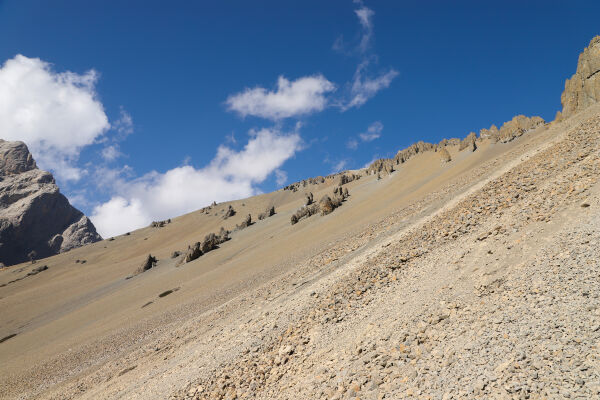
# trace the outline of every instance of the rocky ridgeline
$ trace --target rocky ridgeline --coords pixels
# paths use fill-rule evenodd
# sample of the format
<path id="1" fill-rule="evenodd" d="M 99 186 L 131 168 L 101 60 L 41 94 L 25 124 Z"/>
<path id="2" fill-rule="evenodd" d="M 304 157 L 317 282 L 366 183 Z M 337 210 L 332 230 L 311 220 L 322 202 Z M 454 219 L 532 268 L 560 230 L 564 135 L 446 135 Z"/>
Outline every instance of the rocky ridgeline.
<path id="1" fill-rule="evenodd" d="M 592 285 L 594 257 L 584 252 L 596 249 L 600 236 L 589 237 L 598 229 L 590 226 L 586 234 L 556 238 L 539 263 L 517 269 L 504 280 L 494 280 L 476 289 L 480 299 L 467 304 L 459 302 L 432 301 L 430 306 L 406 320 L 393 312 L 393 306 L 370 335 L 347 344 L 334 342 L 329 350 L 326 339 L 314 344 L 312 337 L 323 331 L 340 332 L 358 323 L 353 317 L 371 303 L 386 304 L 409 276 L 427 263 L 438 264 L 452 261 L 444 258 L 449 248 L 487 240 L 500 240 L 537 222 L 553 219 L 566 206 L 580 201 L 580 195 L 600 180 L 600 117 L 595 117 L 574 128 L 561 140 L 491 181 L 453 206 L 412 230 L 358 267 L 346 277 L 327 290 L 304 315 L 264 346 L 247 349 L 235 363 L 228 363 L 173 397 L 198 399 L 273 398 L 378 399 L 383 398 L 529 398 L 533 396 L 572 398 L 575 394 L 592 399 L 600 393 L 597 381 L 597 356 L 592 344 L 600 339 L 600 325 L 587 323 L 586 310 L 598 310 L 598 298 L 589 288 L 580 293 L 579 287 Z M 588 246 L 577 254 L 568 250 L 579 247 L 583 239 Z M 406 285 L 415 289 L 415 281 Z M 506 307 L 498 306 L 510 300 Z"/>
<path id="2" fill-rule="evenodd" d="M 388 175 L 395 171 L 399 166 L 418 154 L 431 151 L 438 152 L 449 146 L 458 146 L 459 152 L 467 149 L 472 152 L 477 149 L 477 142 L 484 139 L 492 140 L 494 142 L 507 143 L 520 136 L 545 124 L 544 120 L 538 116 L 530 117 L 519 115 L 504 123 L 499 131 L 495 124 L 489 129 L 481 129 L 479 137 L 473 132 L 469 133 L 463 140 L 457 138 L 445 139 L 436 144 L 420 141 L 398 152 L 394 158 L 376 160 L 366 168 L 366 175 Z M 452 160 L 447 150 L 439 157 L 444 162 L 448 162 Z"/>
<path id="3" fill-rule="evenodd" d="M 61 194 L 51 173 L 39 169 L 25 143 L 0 140 L 0 262 L 10 265 L 37 258 L 48 257 L 102 239 L 89 219 L 78 210 L 71 206 L 66 197 Z"/>
<path id="4" fill-rule="evenodd" d="M 283 190 L 287 190 L 295 192 L 309 185 L 317 185 L 323 183 L 327 180 L 333 180 L 337 174 L 333 174 L 325 177 L 321 176 L 305 179 L 291 184 L 284 187 Z"/>
<path id="5" fill-rule="evenodd" d="M 569 79 L 565 83 L 565 89 L 561 96 L 562 112 L 557 113 L 557 121 L 568 117 L 600 101 L 600 36 L 596 36 L 591 41 L 589 45 L 579 56 L 576 73 Z"/>

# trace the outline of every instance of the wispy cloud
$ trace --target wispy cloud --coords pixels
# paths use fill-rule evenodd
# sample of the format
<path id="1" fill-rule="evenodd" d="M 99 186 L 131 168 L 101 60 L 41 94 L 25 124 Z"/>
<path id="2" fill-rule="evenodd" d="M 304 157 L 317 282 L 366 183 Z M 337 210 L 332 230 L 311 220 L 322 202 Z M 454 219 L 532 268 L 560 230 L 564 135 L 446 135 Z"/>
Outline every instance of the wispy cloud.
<path id="1" fill-rule="evenodd" d="M 352 149 L 350 150 L 355 150 L 357 149 L 359 144 L 358 140 L 357 140 L 353 138 L 353 139 L 348 140 L 347 145 L 346 143 L 347 148 Z"/>
<path id="2" fill-rule="evenodd" d="M 277 185 L 281 186 L 287 182 L 288 176 L 286 172 L 282 170 L 278 169 L 276 169 L 275 172 L 276 181 Z"/>
<path id="3" fill-rule="evenodd" d="M 364 142 L 369 142 L 379 138 L 383 129 L 383 125 L 380 121 L 376 121 L 369 126 L 366 132 L 362 133 L 359 134 L 360 139 Z"/>
<path id="4" fill-rule="evenodd" d="M 372 46 L 374 35 L 374 21 L 375 12 L 371 9 L 365 6 L 362 1 L 357 1 L 359 8 L 354 10 L 361 28 L 360 39 L 354 54 L 358 54 L 361 60 L 356 69 L 351 82 L 347 86 L 347 90 L 344 97 L 335 104 L 344 112 L 352 108 L 357 108 L 363 105 L 380 91 L 389 87 L 394 79 L 398 76 L 398 72 L 393 67 L 376 73 L 372 71 L 374 64 L 377 64 L 378 57 L 372 53 Z M 343 52 L 345 48 L 343 37 L 341 36 L 336 39 L 333 45 L 334 50 Z"/>
<path id="5" fill-rule="evenodd" d="M 101 155 L 104 160 L 110 162 L 114 161 L 122 155 L 117 144 L 113 144 L 103 148 L 101 151 Z"/>
<path id="6" fill-rule="evenodd" d="M 113 128 L 118 134 L 118 140 L 122 140 L 129 135 L 133 133 L 134 129 L 133 124 L 133 120 L 130 114 L 125 110 L 122 105 L 120 108 L 120 116 L 113 124 Z"/>
<path id="7" fill-rule="evenodd" d="M 371 40 L 373 33 L 373 24 L 372 19 L 374 15 L 374 11 L 368 8 L 363 5 L 363 6 L 355 11 L 363 30 L 361 40 L 359 45 L 359 49 L 363 52 L 367 51 L 370 45 Z"/>
<path id="8" fill-rule="evenodd" d="M 383 130 L 383 125 L 380 121 L 376 121 L 369 125 L 366 131 L 358 134 L 358 138 L 351 138 L 347 143 L 347 147 L 352 150 L 356 150 L 359 146 L 359 142 L 370 142 L 379 138 Z"/>
<path id="9" fill-rule="evenodd" d="M 398 72 L 393 68 L 376 76 L 369 76 L 366 74 L 366 70 L 370 63 L 370 60 L 366 60 L 358 66 L 355 72 L 350 92 L 351 96 L 349 102 L 342 106 L 342 110 L 345 111 L 354 107 L 360 107 L 373 97 L 381 90 L 389 87 L 394 78 L 398 75 Z"/>
<path id="10" fill-rule="evenodd" d="M 339 172 L 345 169 L 348 163 L 348 161 L 346 160 L 341 160 L 334 165 L 332 172 L 335 173 Z"/>
<path id="11" fill-rule="evenodd" d="M 326 95 L 336 89 L 334 84 L 321 75 L 316 75 L 299 78 L 292 82 L 281 75 L 278 80 L 276 89 L 271 91 L 261 87 L 249 88 L 240 93 L 229 96 L 226 102 L 229 110 L 237 113 L 243 117 L 250 115 L 272 120 L 280 120 L 286 118 L 299 116 L 321 111 L 326 107 L 328 102 Z"/>

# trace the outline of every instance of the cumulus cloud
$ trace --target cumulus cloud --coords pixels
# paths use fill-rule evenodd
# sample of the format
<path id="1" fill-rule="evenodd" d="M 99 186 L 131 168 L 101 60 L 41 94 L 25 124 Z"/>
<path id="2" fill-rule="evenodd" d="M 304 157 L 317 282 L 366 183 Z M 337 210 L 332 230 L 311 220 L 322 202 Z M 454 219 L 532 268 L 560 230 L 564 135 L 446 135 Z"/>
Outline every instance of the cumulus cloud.
<path id="1" fill-rule="evenodd" d="M 82 148 L 95 142 L 110 126 L 102 105 L 97 98 L 95 87 L 98 76 L 94 69 L 80 75 L 69 71 L 60 73 L 54 72 L 49 64 L 37 58 L 29 58 L 22 55 L 18 55 L 6 61 L 0 69 L 0 137 L 7 140 L 20 140 L 26 142 L 41 168 L 53 170 L 59 179 L 77 181 L 87 172 L 76 166 L 77 159 Z"/>
<path id="2" fill-rule="evenodd" d="M 368 127 L 367 132 L 361 133 L 359 135 L 360 139 L 365 142 L 369 142 L 379 138 L 383 129 L 383 124 L 379 121 L 377 121 L 373 123 Z"/>
<path id="3" fill-rule="evenodd" d="M 243 117 L 250 115 L 272 120 L 278 120 L 291 117 L 295 117 L 321 111 L 326 107 L 327 103 L 326 95 L 335 90 L 335 85 L 321 75 L 315 75 L 300 78 L 294 81 L 289 80 L 282 76 L 279 77 L 276 90 L 272 91 L 259 87 L 248 89 L 240 93 L 229 96 L 226 103 L 230 111 L 234 111 Z"/>
<path id="4" fill-rule="evenodd" d="M 278 179 L 282 174 L 275 172 L 302 147 L 302 140 L 297 132 L 283 133 L 276 129 L 262 129 L 250 132 L 250 137 L 244 148 L 238 151 L 223 145 L 219 147 L 214 158 L 207 166 L 198 169 L 188 165 L 181 166 L 162 173 L 154 171 L 136 179 L 130 180 L 117 178 L 113 180 L 115 195 L 108 201 L 94 208 L 91 219 L 102 236 L 109 237 L 145 226 L 153 220 L 164 219 L 196 210 L 214 201 L 223 201 L 250 196 L 260 193 L 256 185 L 264 181 L 274 171 Z"/>

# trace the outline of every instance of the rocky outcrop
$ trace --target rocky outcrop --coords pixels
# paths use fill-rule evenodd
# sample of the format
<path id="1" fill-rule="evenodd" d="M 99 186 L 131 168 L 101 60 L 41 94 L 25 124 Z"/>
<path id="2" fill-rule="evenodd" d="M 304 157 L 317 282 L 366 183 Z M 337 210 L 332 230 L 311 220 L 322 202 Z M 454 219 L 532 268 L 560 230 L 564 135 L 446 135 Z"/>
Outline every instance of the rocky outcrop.
<path id="1" fill-rule="evenodd" d="M 472 132 L 460 142 L 459 147 L 459 151 L 461 151 L 465 149 L 469 149 L 471 152 L 475 151 L 477 147 L 476 145 L 477 137 L 476 133 Z"/>
<path id="2" fill-rule="evenodd" d="M 517 115 L 511 120 L 504 123 L 500 129 L 496 138 L 496 141 L 503 143 L 509 142 L 516 138 L 521 136 L 525 133 L 538 127 L 545 124 L 545 122 L 540 116 L 527 117 L 523 115 Z"/>
<path id="3" fill-rule="evenodd" d="M 259 214 L 258 218 L 259 220 L 263 220 L 274 215 L 275 215 L 275 210 L 274 206 L 273 206 L 266 208 L 265 212 Z M 311 195 L 312 197 L 312 192 Z"/>
<path id="4" fill-rule="evenodd" d="M 481 129 L 479 135 L 480 139 L 494 139 L 498 137 L 499 133 L 499 131 L 497 127 L 493 124 L 489 129 Z"/>
<path id="5" fill-rule="evenodd" d="M 147 271 L 155 267 L 158 261 L 155 257 L 150 254 L 149 254 L 145 260 L 135 272 L 137 274 L 139 274 Z"/>
<path id="6" fill-rule="evenodd" d="M 8 142 L 0 139 L 0 262 L 10 265 L 29 260 L 28 254 L 35 254 L 37 258 L 47 257 L 70 249 L 101 240 L 92 223 L 83 213 L 71 206 L 66 197 L 61 194 L 51 173 L 38 169 L 34 160 L 26 145 L 21 142 Z"/>
<path id="7" fill-rule="evenodd" d="M 427 151 L 435 149 L 437 147 L 434 144 L 420 141 L 402 150 L 397 153 L 394 159 L 397 165 L 405 162 L 412 157 L 417 154 Z"/>
<path id="8" fill-rule="evenodd" d="M 226 219 L 235 215 L 236 213 L 236 212 L 232 206 L 230 205 L 229 204 L 228 208 L 225 213 L 223 217 L 223 219 Z"/>
<path id="9" fill-rule="evenodd" d="M 566 118 L 600 101 L 600 36 L 596 36 L 591 41 L 589 45 L 579 56 L 576 73 L 569 79 L 565 83 L 565 89 L 561 97 L 561 101 L 563 109 L 558 118 Z"/>
<path id="10" fill-rule="evenodd" d="M 446 163 L 451 161 L 451 157 L 449 152 L 448 151 L 445 147 L 442 147 L 438 152 L 442 163 Z"/>

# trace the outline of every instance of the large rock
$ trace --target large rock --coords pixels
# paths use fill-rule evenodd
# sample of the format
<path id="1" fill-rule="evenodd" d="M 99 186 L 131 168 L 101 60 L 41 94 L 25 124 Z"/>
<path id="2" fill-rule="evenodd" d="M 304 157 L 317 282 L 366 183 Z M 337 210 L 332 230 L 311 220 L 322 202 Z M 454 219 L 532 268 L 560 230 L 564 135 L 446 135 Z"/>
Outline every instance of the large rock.
<path id="1" fill-rule="evenodd" d="M 561 97 L 561 101 L 563 108 L 561 117 L 566 118 L 600 101 L 600 36 L 596 36 L 591 41 L 589 45 L 579 56 L 576 73 L 569 79 L 565 83 L 565 89 Z"/>
<path id="2" fill-rule="evenodd" d="M 28 256 L 32 251 L 38 259 L 49 256 L 101 240 L 92 223 L 83 213 L 71 206 L 66 197 L 61 194 L 52 175 L 48 172 L 38 169 L 34 160 L 26 145 L 21 142 L 9 142 L 0 139 L 0 262 L 9 265 L 29 260 Z"/>

